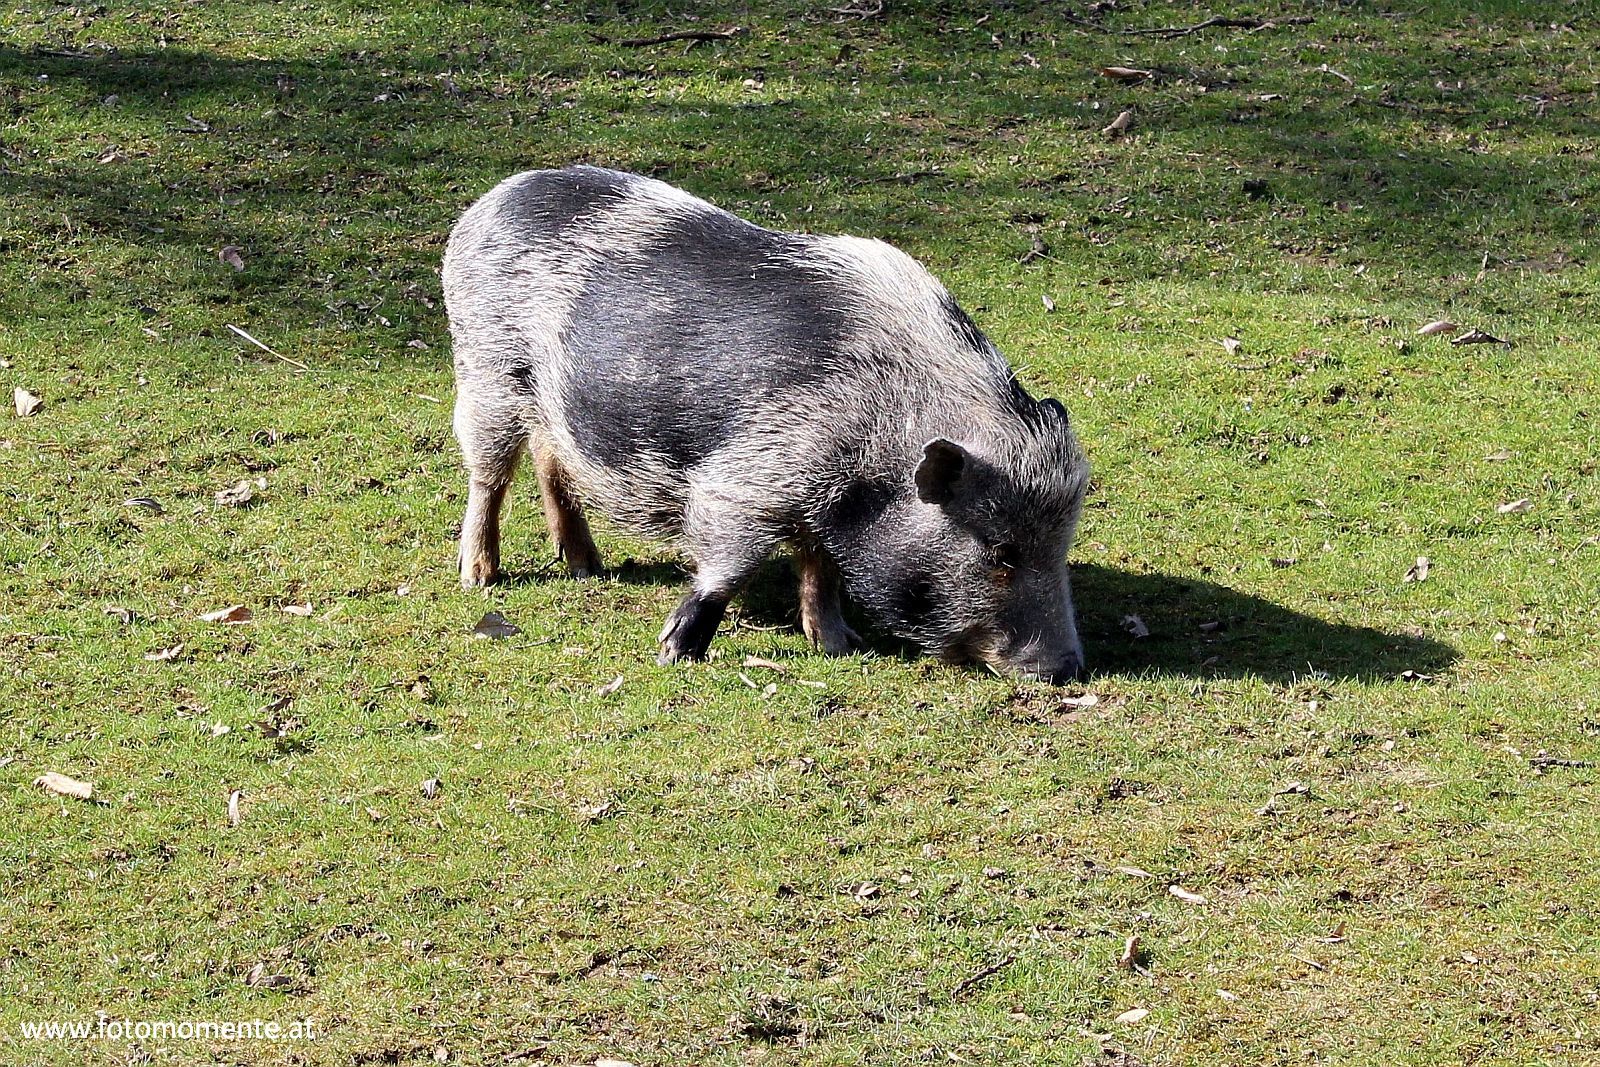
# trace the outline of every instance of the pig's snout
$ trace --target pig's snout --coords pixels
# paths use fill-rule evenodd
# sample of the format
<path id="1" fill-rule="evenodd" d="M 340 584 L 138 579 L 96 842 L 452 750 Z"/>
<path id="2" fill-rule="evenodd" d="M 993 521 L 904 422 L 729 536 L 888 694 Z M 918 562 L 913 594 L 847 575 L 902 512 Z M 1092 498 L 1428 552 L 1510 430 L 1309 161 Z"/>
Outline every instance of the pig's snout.
<path id="1" fill-rule="evenodd" d="M 1008 661 L 1005 666 L 1018 675 L 1052 685 L 1063 685 L 1083 680 L 1088 673 L 1081 651 L 1050 659 L 1018 660 Z"/>
<path id="2" fill-rule="evenodd" d="M 1037 639 L 999 650 L 991 661 L 997 667 L 1022 677 L 1053 685 L 1063 685 L 1082 680 L 1088 675 L 1082 647 L 1073 633 L 1071 640 L 1064 643 L 1043 641 Z"/>

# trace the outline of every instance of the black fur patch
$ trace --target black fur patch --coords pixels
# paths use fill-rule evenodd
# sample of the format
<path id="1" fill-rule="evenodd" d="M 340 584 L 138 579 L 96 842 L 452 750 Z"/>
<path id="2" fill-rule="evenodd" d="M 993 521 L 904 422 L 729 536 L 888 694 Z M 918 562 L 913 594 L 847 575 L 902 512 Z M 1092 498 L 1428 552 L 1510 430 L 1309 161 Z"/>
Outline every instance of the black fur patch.
<path id="1" fill-rule="evenodd" d="M 955 331 L 965 344 L 976 351 L 986 351 L 990 343 L 976 324 L 947 292 L 942 299 L 943 310 Z"/>
<path id="2" fill-rule="evenodd" d="M 509 224 L 533 229 L 543 238 L 558 234 L 578 218 L 610 208 L 628 195 L 628 176 L 599 168 L 579 166 L 564 169 L 532 172 L 512 189 L 501 205 L 500 214 Z"/>
<path id="3" fill-rule="evenodd" d="M 857 480 L 849 484 L 820 517 L 818 526 L 834 534 L 847 536 L 865 527 L 880 516 L 896 498 L 904 492 L 903 487 L 882 481 Z"/>
<path id="4" fill-rule="evenodd" d="M 573 377 L 563 384 L 565 406 L 577 445 L 592 461 L 622 465 L 639 452 L 655 452 L 680 470 L 694 465 L 746 430 L 751 413 L 781 405 L 796 388 L 813 385 L 836 370 L 828 355 L 847 342 L 849 295 L 813 270 L 775 257 L 784 251 L 803 250 L 805 238 L 771 232 L 718 211 L 702 210 L 683 218 L 643 249 L 622 248 L 600 265 L 576 303 L 563 341 L 573 358 Z"/>
<path id="5" fill-rule="evenodd" d="M 933 584 L 924 575 L 912 575 L 894 593 L 895 602 L 894 609 L 899 618 L 908 629 L 919 628 L 938 611 L 939 601 Z"/>
<path id="6" fill-rule="evenodd" d="M 531 396 L 536 393 L 534 370 L 530 365 L 518 363 L 507 367 L 505 373 L 514 381 L 514 387 L 517 391 Z"/>

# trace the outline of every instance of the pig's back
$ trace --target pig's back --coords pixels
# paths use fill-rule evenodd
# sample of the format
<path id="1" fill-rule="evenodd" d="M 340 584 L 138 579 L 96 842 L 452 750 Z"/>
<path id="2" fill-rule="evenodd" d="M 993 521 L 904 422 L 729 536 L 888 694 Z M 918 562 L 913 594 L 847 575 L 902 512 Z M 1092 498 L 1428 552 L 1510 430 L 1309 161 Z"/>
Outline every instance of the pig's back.
<path id="1" fill-rule="evenodd" d="M 486 372 L 524 392 L 569 466 L 612 513 L 659 531 L 669 530 L 681 499 L 670 486 L 701 476 L 810 482 L 797 468 L 818 461 L 817 447 L 846 451 L 880 427 L 904 425 L 907 409 L 941 399 L 968 406 L 1009 385 L 1009 368 L 931 275 L 899 251 L 878 241 L 775 232 L 750 223 L 662 182 L 595 168 L 527 172 L 507 180 L 471 207 L 451 235 L 444 274 L 459 369 L 464 356 L 494 363 Z"/>
<path id="2" fill-rule="evenodd" d="M 473 206 L 453 233 L 444 271 L 452 319 L 478 317 L 497 321 L 527 342 L 516 347 L 532 365 L 511 378 L 537 383 L 574 444 L 592 463 L 623 463 L 645 452 L 679 470 L 699 463 L 764 413 L 769 416 L 838 370 L 850 343 L 850 293 L 807 253 L 817 238 L 766 230 L 659 181 L 588 167 L 532 172 L 509 179 Z"/>

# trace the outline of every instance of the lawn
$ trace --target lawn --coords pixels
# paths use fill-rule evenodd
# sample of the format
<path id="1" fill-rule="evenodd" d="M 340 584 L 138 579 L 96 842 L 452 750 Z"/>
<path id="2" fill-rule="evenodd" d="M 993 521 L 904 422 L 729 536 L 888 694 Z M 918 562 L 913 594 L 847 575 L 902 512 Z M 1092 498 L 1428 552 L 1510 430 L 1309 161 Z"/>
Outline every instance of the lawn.
<path id="1" fill-rule="evenodd" d="M 1592 1064 L 1600 1061 L 1600 176 L 1600 17 L 1591 3 L 1052 4 L 256 3 L 61 5 L 14 1 L 0 17 L 0 382 L 43 403 L 0 423 L 0 1063 L 11 1064 L 1056 1064 Z M 708 664 L 656 667 L 654 635 L 687 581 L 670 552 L 598 527 L 607 575 L 577 583 L 554 570 L 530 479 L 519 482 L 506 520 L 508 584 L 464 594 L 453 557 L 465 486 L 449 421 L 453 387 L 438 264 L 453 219 L 504 175 L 572 161 L 651 173 L 769 226 L 884 237 L 927 263 L 1040 392 L 1065 399 L 1096 472 L 1072 561 L 1091 679 L 1057 690 L 915 659 L 881 638 L 862 656 L 823 659 L 792 629 L 796 594 L 778 559 L 735 607 Z M 95 1019 L 312 1021 L 311 1040 L 33 1040 L 23 1026 Z M 35 786 L 48 771 L 93 784 L 87 802 Z M 679 30 L 732 28 L 727 40 L 625 44 Z M 1161 34 L 1218 15 L 1281 22 Z M 521 629 L 503 640 L 473 636 L 491 610 Z M 1471 328 L 1508 342 L 1452 345 Z M 248 622 L 202 619 L 240 604 Z"/>

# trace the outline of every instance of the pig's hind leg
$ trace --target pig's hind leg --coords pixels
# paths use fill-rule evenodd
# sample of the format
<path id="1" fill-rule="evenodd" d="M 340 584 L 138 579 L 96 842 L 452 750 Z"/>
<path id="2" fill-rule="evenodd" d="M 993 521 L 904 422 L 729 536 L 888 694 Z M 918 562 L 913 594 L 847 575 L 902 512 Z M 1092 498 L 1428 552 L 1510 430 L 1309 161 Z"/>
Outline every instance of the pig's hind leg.
<path id="1" fill-rule="evenodd" d="M 795 550 L 795 563 L 799 578 L 801 628 L 814 647 L 831 656 L 848 655 L 861 646 L 861 638 L 846 622 L 842 615 L 839 572 L 834 563 L 817 547 L 797 543 Z"/>
<path id="2" fill-rule="evenodd" d="M 458 396 L 454 423 L 469 478 L 468 500 L 462 522 L 459 557 L 462 588 L 489 586 L 500 577 L 500 512 L 526 438 L 526 430 L 520 418 L 511 413 L 497 411 L 476 402 L 465 389 Z"/>
<path id="3" fill-rule="evenodd" d="M 585 578 L 597 575 L 602 569 L 601 559 L 582 509 L 566 471 L 548 446 L 536 450 L 536 461 L 542 501 L 548 529 L 555 546 L 558 558 L 565 561 L 573 577 Z"/>

